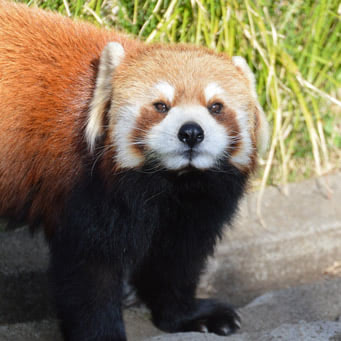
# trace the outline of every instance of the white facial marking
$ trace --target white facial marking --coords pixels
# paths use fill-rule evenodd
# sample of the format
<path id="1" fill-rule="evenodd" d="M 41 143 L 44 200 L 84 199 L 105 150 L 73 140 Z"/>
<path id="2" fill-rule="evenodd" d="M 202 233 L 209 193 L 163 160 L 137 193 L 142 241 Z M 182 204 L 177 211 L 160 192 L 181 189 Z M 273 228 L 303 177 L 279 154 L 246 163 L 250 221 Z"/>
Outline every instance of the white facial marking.
<path id="1" fill-rule="evenodd" d="M 249 115 L 246 111 L 240 110 L 236 110 L 237 120 L 239 127 L 240 131 L 239 135 L 241 144 L 241 146 L 238 151 L 238 153 L 231 157 L 232 162 L 244 166 L 248 165 L 250 161 L 250 157 L 253 152 L 253 148 L 250 134 L 249 129 L 250 129 L 248 119 L 249 121 Z"/>
<path id="2" fill-rule="evenodd" d="M 139 166 L 143 161 L 143 157 L 133 152 L 132 149 L 131 134 L 136 126 L 136 119 L 139 114 L 140 109 L 138 106 L 130 105 L 128 106 L 124 106 L 118 109 L 117 114 L 117 119 L 116 123 L 114 127 L 112 139 L 115 143 L 116 147 L 116 158 L 117 164 L 123 168 L 131 168 Z"/>
<path id="3" fill-rule="evenodd" d="M 124 56 L 124 50 L 121 44 L 114 42 L 110 42 L 104 48 L 101 55 L 94 94 L 91 102 L 87 125 L 85 131 L 86 138 L 91 152 L 94 150 L 96 138 L 102 134 L 103 126 L 103 118 L 106 106 L 111 97 L 112 85 L 112 78 L 114 70 L 119 64 Z"/>
<path id="4" fill-rule="evenodd" d="M 156 90 L 157 90 L 170 102 L 172 102 L 174 98 L 174 95 L 175 91 L 174 87 L 167 82 L 166 81 L 162 81 L 154 85 Z"/>
<path id="5" fill-rule="evenodd" d="M 224 91 L 217 83 L 213 82 L 207 85 L 204 91 L 206 102 L 209 102 L 213 97 L 224 94 Z"/>
<path id="6" fill-rule="evenodd" d="M 229 137 L 225 128 L 214 119 L 205 107 L 198 105 L 185 105 L 172 108 L 162 122 L 153 127 L 146 137 L 146 143 L 150 150 L 156 153 L 160 159 L 162 164 L 169 169 L 177 170 L 191 165 L 199 169 L 205 169 L 216 166 L 218 160 L 223 156 L 226 149 L 229 144 Z M 204 132 L 204 140 L 193 148 L 194 152 L 191 161 L 186 153 L 191 149 L 177 138 L 180 127 L 188 122 L 194 122 L 200 125 Z"/>

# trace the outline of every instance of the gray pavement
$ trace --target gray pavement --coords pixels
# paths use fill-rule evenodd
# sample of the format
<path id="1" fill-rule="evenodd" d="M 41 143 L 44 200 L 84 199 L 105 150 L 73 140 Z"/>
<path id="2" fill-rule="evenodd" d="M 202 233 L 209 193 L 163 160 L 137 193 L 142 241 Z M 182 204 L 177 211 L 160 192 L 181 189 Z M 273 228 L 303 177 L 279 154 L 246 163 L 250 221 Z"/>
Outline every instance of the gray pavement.
<path id="1" fill-rule="evenodd" d="M 341 264 L 341 172 L 318 179 L 278 188 L 271 187 L 266 189 L 262 204 L 262 215 L 265 225 L 260 223 L 256 213 L 257 193 L 249 194 L 245 199 L 232 228 L 227 229 L 225 236 L 218 247 L 215 258 L 210 260 L 199 290 L 199 296 L 212 295 L 229 301 L 238 306 L 243 319 L 242 329 L 237 335 L 223 338 L 210 334 L 189 333 L 168 335 L 161 332 L 151 325 L 148 309 L 142 307 L 129 309 L 124 312 L 129 341 L 206 340 L 254 341 L 281 340 L 321 340 L 341 341 L 341 271 L 337 264 Z M 0 232 L 0 340 L 19 341 L 61 341 L 48 289 L 46 271 L 48 260 L 47 248 L 41 235 L 32 238 L 25 227 L 16 230 Z"/>

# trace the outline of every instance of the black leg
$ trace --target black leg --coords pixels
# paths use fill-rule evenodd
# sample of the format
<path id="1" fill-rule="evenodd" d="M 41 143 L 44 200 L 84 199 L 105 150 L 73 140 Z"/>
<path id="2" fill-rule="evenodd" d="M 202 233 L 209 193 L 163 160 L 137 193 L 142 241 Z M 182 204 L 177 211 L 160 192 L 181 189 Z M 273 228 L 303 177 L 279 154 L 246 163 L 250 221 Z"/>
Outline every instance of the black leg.
<path id="1" fill-rule="evenodd" d="M 151 309 L 153 321 L 157 327 L 168 332 L 196 331 L 201 332 L 210 332 L 222 335 L 227 335 L 234 332 L 240 328 L 240 318 L 233 308 L 228 304 L 208 299 L 196 299 L 195 294 L 201 271 L 205 262 L 206 256 L 211 253 L 214 243 L 212 238 L 207 238 L 198 225 L 192 232 L 188 225 L 186 229 L 176 228 L 172 226 L 166 226 L 173 233 L 167 233 L 165 227 L 162 231 L 164 236 L 154 244 L 150 255 L 140 270 L 135 276 L 134 281 L 139 296 Z"/>
<path id="2" fill-rule="evenodd" d="M 86 178 L 75 187 L 70 196 L 59 219 L 59 223 L 50 241 L 51 258 L 50 269 L 51 280 L 54 292 L 57 311 L 65 341 L 122 341 L 126 339 L 121 309 L 123 281 L 126 275 L 136 263 L 140 256 L 149 245 L 146 236 L 151 234 L 142 229 L 140 233 L 135 227 L 139 220 L 131 212 L 129 201 L 126 197 L 125 186 L 113 189 L 102 181 L 95 172 L 91 178 Z M 138 216 L 140 212 L 136 208 L 134 212 Z"/>
<path id="3" fill-rule="evenodd" d="M 80 259 L 70 246 L 69 240 L 63 243 L 61 239 L 58 242 L 52 241 L 51 246 L 51 257 L 50 272 L 52 283 L 54 290 L 57 313 L 60 320 L 63 336 L 66 341 L 122 341 L 126 340 L 124 327 L 121 310 L 122 282 L 122 275 L 118 269 L 109 264 L 104 260 L 96 258 L 91 255 L 87 258 L 84 254 Z M 77 250 L 77 243 L 73 246 Z"/>

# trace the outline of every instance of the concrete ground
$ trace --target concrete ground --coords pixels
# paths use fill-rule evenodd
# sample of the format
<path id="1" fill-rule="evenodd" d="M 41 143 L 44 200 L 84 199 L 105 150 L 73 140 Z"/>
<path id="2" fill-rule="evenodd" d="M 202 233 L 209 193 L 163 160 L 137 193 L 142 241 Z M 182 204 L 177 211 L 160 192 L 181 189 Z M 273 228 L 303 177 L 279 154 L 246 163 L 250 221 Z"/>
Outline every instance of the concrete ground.
<path id="1" fill-rule="evenodd" d="M 215 258 L 210 260 L 206 273 L 203 277 L 199 292 L 200 296 L 214 296 L 228 301 L 239 307 L 243 322 L 240 333 L 227 337 L 220 337 L 210 334 L 187 333 L 183 334 L 164 334 L 151 325 L 148 310 L 142 307 L 126 309 L 125 313 L 128 341 L 177 341 L 226 340 L 235 341 L 300 340 L 321 340 L 341 341 L 341 172 L 321 178 L 290 185 L 285 188 L 267 188 L 262 202 L 262 225 L 256 213 L 257 193 L 250 194 L 245 199 L 232 228 L 227 229 L 224 238 L 218 246 Z M 16 230 L 0 232 L 0 340 L 17 341 L 61 341 L 49 293 L 46 272 L 48 257 L 47 248 L 41 236 L 31 237 L 25 227 Z"/>

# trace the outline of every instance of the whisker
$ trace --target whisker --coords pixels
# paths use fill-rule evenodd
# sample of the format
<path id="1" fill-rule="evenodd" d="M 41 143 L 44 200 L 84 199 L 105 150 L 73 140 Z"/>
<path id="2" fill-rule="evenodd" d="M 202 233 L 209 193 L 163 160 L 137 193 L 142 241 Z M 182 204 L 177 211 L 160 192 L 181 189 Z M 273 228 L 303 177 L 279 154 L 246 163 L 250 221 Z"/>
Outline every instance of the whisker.
<path id="1" fill-rule="evenodd" d="M 93 172 L 98 161 L 104 154 L 109 148 L 110 150 L 111 145 L 108 145 L 107 147 L 106 145 L 104 149 L 103 147 L 100 153 L 98 153 L 98 155 L 92 165 L 90 174 L 91 174 L 92 177 L 93 173 Z"/>
<path id="2" fill-rule="evenodd" d="M 138 141 L 130 143 L 130 145 L 145 145 L 145 142 L 143 141 Z"/>
<path id="3" fill-rule="evenodd" d="M 154 199 L 162 194 L 166 192 L 167 191 L 162 191 L 160 192 L 155 194 L 146 199 L 144 203 L 146 204 L 147 202 L 153 199 Z"/>

